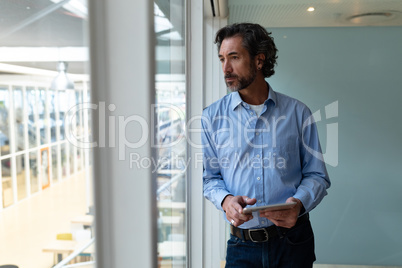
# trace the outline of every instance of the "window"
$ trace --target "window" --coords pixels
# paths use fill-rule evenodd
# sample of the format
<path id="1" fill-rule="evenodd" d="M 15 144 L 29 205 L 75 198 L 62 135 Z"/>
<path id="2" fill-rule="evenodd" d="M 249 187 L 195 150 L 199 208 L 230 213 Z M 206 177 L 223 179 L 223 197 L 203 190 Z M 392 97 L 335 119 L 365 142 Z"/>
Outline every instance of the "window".
<path id="1" fill-rule="evenodd" d="M 73 117 L 68 111 L 83 101 L 83 96 L 89 95 L 87 9 L 87 0 L 60 1 L 56 0 L 39 0 L 37 1 L 2 1 L 0 12 L 0 117 L 0 213 L 6 220 L 2 222 L 0 233 L 0 241 L 14 241 L 0 245 L 0 265 L 13 264 L 19 267 L 52 267 L 55 263 L 54 253 L 45 252 L 45 247 L 55 241 L 58 233 L 71 232 L 74 240 L 79 240 L 83 232 L 88 232 L 82 225 L 78 226 L 72 224 L 72 220 L 89 212 L 92 205 L 91 190 L 89 182 L 91 174 L 86 173 L 89 169 L 89 161 L 83 162 L 84 157 L 88 158 L 88 152 L 71 144 L 67 136 L 71 134 L 82 140 L 86 139 L 89 132 L 84 133 L 84 117 L 88 118 L 89 110 L 78 110 Z M 56 77 L 67 77 L 74 87 L 61 86 Z M 69 68 L 62 70 L 60 62 L 66 62 Z"/>
<path id="2" fill-rule="evenodd" d="M 21 87 L 16 87 L 13 89 L 13 93 L 14 123 L 14 128 L 16 147 L 16 152 L 18 152 L 25 149 L 26 148 L 25 143 L 24 133 L 25 125 L 26 119 L 25 121 L 24 105 L 23 92 Z"/>
<path id="3" fill-rule="evenodd" d="M 37 104 L 38 104 L 36 95 L 36 91 L 33 87 L 28 87 L 26 93 L 27 112 L 28 116 L 28 138 L 29 148 L 33 148 L 37 146 L 37 118 L 36 120 L 37 114 Z"/>
<path id="4" fill-rule="evenodd" d="M 0 139 L 1 153 L 0 155 L 5 155 L 10 153 L 9 134 L 10 134 L 9 127 L 9 108 L 10 103 L 9 96 L 9 92 L 7 88 L 5 87 L 0 87 Z"/>
<path id="5" fill-rule="evenodd" d="M 187 146 L 185 134 L 186 108 L 185 52 L 185 1 L 177 1 L 156 1 L 154 6 L 155 24 L 155 30 L 157 38 L 156 51 L 156 91 L 155 116 L 156 120 L 154 137 L 157 150 L 157 164 L 156 168 L 157 176 L 157 204 L 159 213 L 158 222 L 158 252 L 160 265 L 171 265 L 171 267 L 186 267 L 186 248 L 187 244 L 186 229 L 187 206 L 186 201 L 186 154 Z"/>

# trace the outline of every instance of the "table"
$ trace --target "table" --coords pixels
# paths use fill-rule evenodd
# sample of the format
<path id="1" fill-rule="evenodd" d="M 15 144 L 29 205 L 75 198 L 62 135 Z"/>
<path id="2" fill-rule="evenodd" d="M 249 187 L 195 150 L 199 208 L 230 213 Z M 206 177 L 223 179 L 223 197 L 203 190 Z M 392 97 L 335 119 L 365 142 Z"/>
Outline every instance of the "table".
<path id="1" fill-rule="evenodd" d="M 161 218 L 162 224 L 173 225 L 179 225 L 181 222 L 182 216 L 161 216 Z"/>
<path id="2" fill-rule="evenodd" d="M 168 208 L 175 209 L 180 209 L 184 210 L 186 207 L 186 203 L 184 202 L 172 202 L 168 201 L 170 202 L 157 202 L 157 208 L 165 208 L 170 209 Z"/>
<path id="3" fill-rule="evenodd" d="M 92 215 L 79 215 L 81 216 L 77 216 L 71 219 L 71 223 L 74 224 L 79 224 L 83 226 L 85 230 L 86 229 L 89 229 L 91 237 L 93 236 L 93 232 L 92 227 L 94 220 L 94 216 Z"/>
<path id="4" fill-rule="evenodd" d="M 89 242 L 89 240 L 80 241 L 66 240 L 55 240 L 45 245 L 42 250 L 44 252 L 54 253 L 55 258 L 54 260 L 55 264 L 59 262 L 63 259 L 63 254 L 69 255 L 75 251 L 77 249 L 81 247 L 85 244 Z M 91 244 L 88 248 L 83 251 L 82 253 L 93 254 L 95 253 L 95 245 Z"/>
<path id="5" fill-rule="evenodd" d="M 186 254 L 186 242 L 184 241 L 163 241 L 165 242 L 158 243 L 158 255 L 162 257 L 163 258 L 185 258 Z"/>
<path id="6" fill-rule="evenodd" d="M 84 225 L 85 226 L 92 226 L 92 225 L 94 221 L 94 216 L 92 215 L 80 215 L 82 216 L 78 216 L 71 219 L 71 223 L 80 224 Z"/>

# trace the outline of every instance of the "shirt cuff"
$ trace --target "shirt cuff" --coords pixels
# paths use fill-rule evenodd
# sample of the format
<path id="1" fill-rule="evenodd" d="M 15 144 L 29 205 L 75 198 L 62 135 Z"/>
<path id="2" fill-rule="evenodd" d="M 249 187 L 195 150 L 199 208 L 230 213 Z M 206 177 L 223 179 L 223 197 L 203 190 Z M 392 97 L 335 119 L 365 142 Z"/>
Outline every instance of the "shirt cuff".
<path id="1" fill-rule="evenodd" d="M 310 211 L 308 198 L 307 197 L 302 195 L 301 193 L 297 192 L 293 197 L 300 200 L 302 204 L 302 210 L 300 212 L 299 217 L 302 216 Z"/>
<path id="2" fill-rule="evenodd" d="M 220 191 L 220 192 L 216 194 L 216 199 L 215 199 L 216 201 L 215 206 L 220 210 L 224 212 L 223 208 L 222 207 L 222 203 L 226 196 L 231 195 L 228 191 Z"/>

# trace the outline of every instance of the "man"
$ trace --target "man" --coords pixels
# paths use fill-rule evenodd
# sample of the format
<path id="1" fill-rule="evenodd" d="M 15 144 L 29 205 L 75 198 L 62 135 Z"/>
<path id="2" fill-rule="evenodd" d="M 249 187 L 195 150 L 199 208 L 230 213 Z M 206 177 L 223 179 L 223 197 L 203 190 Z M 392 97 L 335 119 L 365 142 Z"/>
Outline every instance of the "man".
<path id="1" fill-rule="evenodd" d="M 325 195 L 330 183 L 324 163 L 316 156 L 321 153 L 317 130 L 309 109 L 299 101 L 274 91 L 264 79 L 273 75 L 277 49 L 270 34 L 258 24 L 243 23 L 226 26 L 217 32 L 215 41 L 217 45 L 226 85 L 233 92 L 204 109 L 202 123 L 203 131 L 202 135 L 204 159 L 204 196 L 223 212 L 227 222 L 231 224 L 231 237 L 228 241 L 226 267 L 311 267 L 315 260 L 314 247 L 314 239 L 308 213 L 317 206 Z M 247 206 L 259 206 L 282 203 L 296 203 L 286 210 L 265 211 L 243 214 L 243 209 Z"/>

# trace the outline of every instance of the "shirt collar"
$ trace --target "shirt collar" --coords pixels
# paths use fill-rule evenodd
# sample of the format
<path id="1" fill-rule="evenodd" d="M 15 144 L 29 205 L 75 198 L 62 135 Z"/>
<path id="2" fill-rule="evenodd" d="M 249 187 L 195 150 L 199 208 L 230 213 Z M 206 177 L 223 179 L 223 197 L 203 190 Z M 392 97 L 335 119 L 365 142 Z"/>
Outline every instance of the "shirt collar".
<path id="1" fill-rule="evenodd" d="M 267 82 L 269 89 L 269 93 L 268 98 L 264 103 L 267 105 L 270 100 L 273 102 L 274 106 L 276 106 L 277 102 L 277 95 L 276 93 L 268 83 Z"/>
<path id="2" fill-rule="evenodd" d="M 236 92 L 231 93 L 231 102 L 232 110 L 236 110 L 234 109 L 239 106 L 239 105 L 243 103 L 243 100 L 241 98 L 239 93 L 237 92 L 239 91 L 234 91 Z"/>
<path id="3" fill-rule="evenodd" d="M 241 104 L 242 104 L 246 107 L 249 107 L 247 103 L 246 103 L 242 100 L 240 95 L 238 91 L 231 93 L 232 95 L 231 100 L 231 104 L 232 110 L 234 110 Z M 269 84 L 270 83 L 267 83 L 269 90 L 269 92 L 267 100 L 265 100 L 264 104 L 267 105 L 270 100 L 273 102 L 274 106 L 276 106 L 277 101 L 277 97 L 276 93 L 271 87 Z"/>

